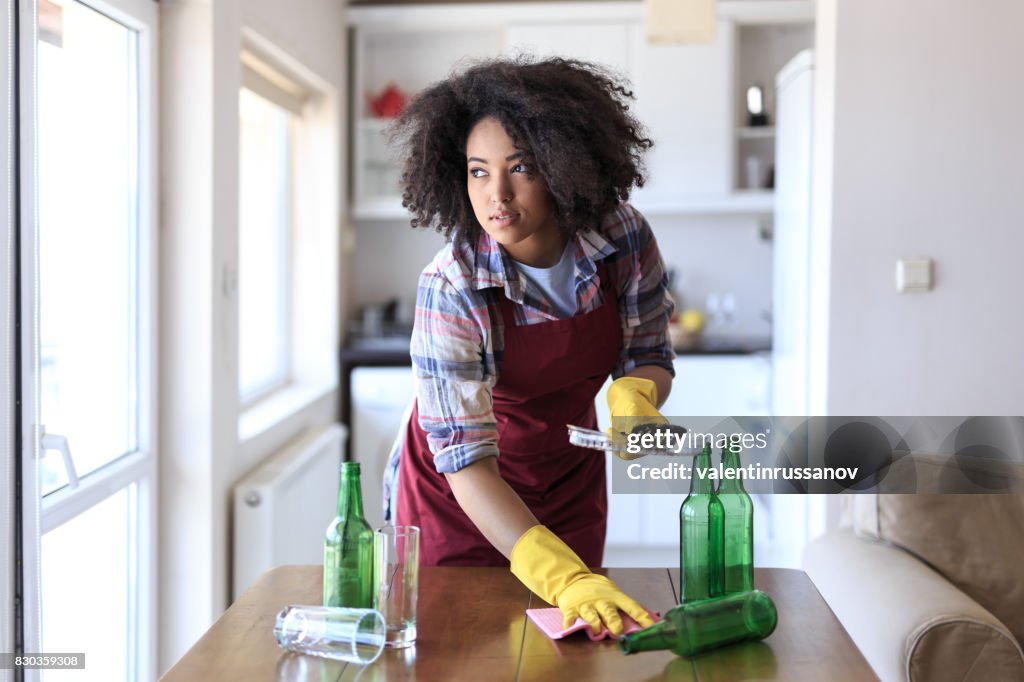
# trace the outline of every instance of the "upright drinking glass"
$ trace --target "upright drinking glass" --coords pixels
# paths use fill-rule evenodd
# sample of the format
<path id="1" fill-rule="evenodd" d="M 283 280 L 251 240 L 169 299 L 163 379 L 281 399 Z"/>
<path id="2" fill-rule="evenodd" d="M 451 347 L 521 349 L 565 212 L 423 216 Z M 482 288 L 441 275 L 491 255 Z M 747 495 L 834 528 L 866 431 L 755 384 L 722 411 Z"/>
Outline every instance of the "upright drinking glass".
<path id="1" fill-rule="evenodd" d="M 387 625 L 386 647 L 401 648 L 414 644 L 417 635 L 416 615 L 418 588 L 419 546 L 419 528 L 414 526 L 386 526 L 376 531 L 374 538 L 374 573 L 376 584 L 374 607 L 384 615 Z"/>

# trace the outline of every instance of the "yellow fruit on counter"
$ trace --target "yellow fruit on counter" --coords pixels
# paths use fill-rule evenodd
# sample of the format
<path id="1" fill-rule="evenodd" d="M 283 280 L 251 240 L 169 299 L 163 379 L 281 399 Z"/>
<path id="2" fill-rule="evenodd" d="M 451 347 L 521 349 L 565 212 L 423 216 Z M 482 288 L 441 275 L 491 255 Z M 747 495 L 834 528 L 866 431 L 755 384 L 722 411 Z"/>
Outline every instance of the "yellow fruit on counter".
<path id="1" fill-rule="evenodd" d="M 705 322 L 705 315 L 699 310 L 690 308 L 683 311 L 679 318 L 679 325 L 686 333 L 696 333 L 702 330 Z"/>

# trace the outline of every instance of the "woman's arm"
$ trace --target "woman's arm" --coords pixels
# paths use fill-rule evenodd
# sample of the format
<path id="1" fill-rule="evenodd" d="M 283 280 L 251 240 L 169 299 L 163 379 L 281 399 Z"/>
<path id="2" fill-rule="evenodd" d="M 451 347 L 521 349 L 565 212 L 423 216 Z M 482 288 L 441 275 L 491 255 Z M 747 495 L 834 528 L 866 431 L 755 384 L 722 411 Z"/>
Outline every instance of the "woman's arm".
<path id="1" fill-rule="evenodd" d="M 571 548 L 538 521 L 518 496 L 500 476 L 496 457 L 487 457 L 471 464 L 455 473 L 446 475 L 459 504 L 492 545 L 510 560 L 512 573 L 532 591 L 562 611 L 564 628 L 568 628 L 580 617 L 589 624 L 593 633 L 598 634 L 604 625 L 615 634 L 621 634 L 623 625 L 619 610 L 624 611 L 644 627 L 653 625 L 653 620 L 642 606 L 620 590 L 616 584 L 605 576 L 592 573 Z"/>
<path id="2" fill-rule="evenodd" d="M 459 504 L 476 526 L 490 543 L 507 558 L 511 558 L 511 552 L 514 545 L 525 532 L 540 523 L 517 494 L 500 475 L 496 457 L 485 457 L 453 473 L 447 473 L 446 477 Z"/>
<path id="3" fill-rule="evenodd" d="M 619 365 L 613 373 L 613 377 L 633 377 L 652 380 L 657 388 L 657 407 L 661 406 L 668 397 L 674 373 L 673 361 L 674 357 L 670 341 L 669 326 L 675 305 L 668 291 L 668 279 L 656 239 L 646 219 L 632 207 L 624 206 L 616 215 L 621 220 L 608 228 L 613 242 L 619 251 L 612 263 L 615 280 L 619 288 L 619 304 L 623 337 Z"/>

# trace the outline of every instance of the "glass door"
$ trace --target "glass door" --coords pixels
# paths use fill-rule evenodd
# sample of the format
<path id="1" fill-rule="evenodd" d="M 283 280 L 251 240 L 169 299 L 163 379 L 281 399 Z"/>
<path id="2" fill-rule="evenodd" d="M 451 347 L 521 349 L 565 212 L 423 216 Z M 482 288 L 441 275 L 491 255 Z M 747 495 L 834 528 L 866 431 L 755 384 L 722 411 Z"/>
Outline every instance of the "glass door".
<path id="1" fill-rule="evenodd" d="M 26 20 L 21 18 L 22 57 L 33 66 L 32 86 L 22 88 L 21 123 L 34 147 L 31 156 L 22 148 L 22 223 L 22 376 L 24 449 L 25 651 L 84 653 L 84 670 L 45 670 L 41 676 L 48 680 L 147 680 L 155 677 L 155 444 L 156 364 L 155 178 L 156 4 L 151 0 L 92 1 L 38 0 L 34 40 L 25 40 Z"/>

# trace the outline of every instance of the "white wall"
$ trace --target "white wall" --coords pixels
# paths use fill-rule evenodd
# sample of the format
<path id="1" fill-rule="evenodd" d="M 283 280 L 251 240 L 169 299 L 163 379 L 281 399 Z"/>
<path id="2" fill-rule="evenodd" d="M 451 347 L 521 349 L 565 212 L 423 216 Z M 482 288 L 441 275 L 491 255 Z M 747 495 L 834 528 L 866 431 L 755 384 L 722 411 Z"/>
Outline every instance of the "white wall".
<path id="1" fill-rule="evenodd" d="M 445 242 L 443 236 L 433 231 L 410 228 L 409 220 L 376 220 L 355 222 L 355 252 L 359 255 L 351 264 L 350 292 L 352 304 L 350 308 L 352 314 L 358 316 L 360 305 L 382 303 L 394 297 L 415 301 L 418 276 Z"/>
<path id="2" fill-rule="evenodd" d="M 732 324 L 706 330 L 710 334 L 768 337 L 772 329 L 762 314 L 771 309 L 771 242 L 760 239 L 758 219 L 747 216 L 668 216 L 652 214 L 648 217 L 667 266 L 677 270 L 675 289 L 680 306 L 703 308 L 708 293 L 732 293 L 736 300 L 736 314 Z M 363 304 L 384 302 L 393 297 L 414 300 L 418 275 L 445 241 L 436 232 L 410 229 L 408 221 L 385 221 L 362 221 L 357 224 L 356 248 L 359 258 L 352 264 L 353 280 L 351 290 L 354 314 Z"/>
<path id="3" fill-rule="evenodd" d="M 160 570 L 160 671 L 168 669 L 228 606 L 230 567 L 230 497 L 233 484 L 259 461 L 306 428 L 335 420 L 336 392 L 331 389 L 242 444 L 239 438 L 237 292 L 223 284 L 238 268 L 238 95 L 243 27 L 259 35 L 321 81 L 337 96 L 344 91 L 345 55 L 344 4 L 330 0 L 298 0 L 288 3 L 248 0 L 163 0 L 160 4 L 161 38 L 161 215 Z M 336 352 L 338 266 L 336 228 L 325 241 L 323 266 L 330 280 L 323 288 L 324 316 L 331 337 L 320 350 L 330 360 Z M 333 158 L 326 166 L 334 185 L 321 194 L 333 228 L 337 226 L 343 184 L 339 175 L 343 118 L 331 143 Z"/>
<path id="4" fill-rule="evenodd" d="M 1024 193 L 1024 141 L 1019 113 L 1024 109 L 1024 90 L 1020 86 L 1020 65 L 1024 63 L 1024 43 L 1020 39 L 1024 5 L 1016 0 L 949 0 L 938 4 L 928 0 L 823 0 L 835 12 L 834 79 L 834 158 L 831 209 L 831 281 L 827 410 L 834 414 L 1019 414 L 1024 404 L 1024 317 L 1021 312 Z M 896 258 L 921 254 L 935 259 L 935 289 L 926 294 L 899 294 L 893 285 Z"/>

